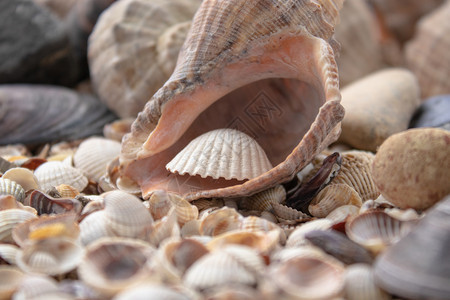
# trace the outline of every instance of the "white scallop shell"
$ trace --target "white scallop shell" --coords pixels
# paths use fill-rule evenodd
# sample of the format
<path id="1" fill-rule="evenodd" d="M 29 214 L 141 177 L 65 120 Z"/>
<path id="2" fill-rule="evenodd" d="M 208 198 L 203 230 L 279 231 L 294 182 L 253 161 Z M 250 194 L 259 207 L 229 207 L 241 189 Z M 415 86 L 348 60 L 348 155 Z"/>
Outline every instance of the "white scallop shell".
<path id="1" fill-rule="evenodd" d="M 62 184 L 67 184 L 72 186 L 78 190 L 82 192 L 88 183 L 88 180 L 81 171 L 75 168 L 58 161 L 51 161 L 45 163 L 41 165 L 35 170 L 34 174 L 37 178 L 40 186 L 42 190 L 47 190 L 55 186 Z"/>
<path id="2" fill-rule="evenodd" d="M 28 191 L 34 189 L 38 189 L 38 184 L 36 176 L 34 175 L 32 171 L 26 168 L 19 167 L 10 169 L 3 174 L 2 178 L 4 179 L 8 179 L 17 183 L 21 186 L 22 186 L 25 191 Z"/>
<path id="3" fill-rule="evenodd" d="M 23 187 L 18 183 L 9 179 L 5 178 L 1 177 L 3 178 L 0 178 L 0 195 L 10 195 L 14 196 L 17 201 L 22 202 L 25 197 L 25 191 Z"/>
<path id="4" fill-rule="evenodd" d="M 242 132 L 232 129 L 218 129 L 206 133 L 193 140 L 166 165 L 166 168 L 173 173 L 196 175 L 200 175 L 202 178 L 211 177 L 215 179 L 221 178 L 242 180 L 254 178 L 271 169 L 272 166 L 264 151 L 254 139 Z"/>
<path id="5" fill-rule="evenodd" d="M 20 249 L 20 248 L 14 245 L 8 244 L 0 244 L 0 258 L 1 258 L 7 262 L 12 265 L 16 265 L 16 257 L 17 253 Z"/>
<path id="6" fill-rule="evenodd" d="M 371 266 L 367 264 L 352 264 L 346 268 L 345 277 L 345 298 L 349 300 L 358 300 L 362 299 L 369 300 L 381 300 L 390 299 L 391 297 L 377 286 L 374 279 L 373 270 Z"/>
<path id="7" fill-rule="evenodd" d="M 111 237 L 116 235 L 112 231 L 107 225 L 105 220 L 106 218 L 105 212 L 102 210 L 96 211 L 90 214 L 86 217 L 80 222 L 80 239 L 82 244 L 86 246 L 99 239 L 105 237 Z"/>
<path id="8" fill-rule="evenodd" d="M 88 178 L 98 182 L 101 176 L 105 174 L 107 165 L 111 161 L 120 154 L 120 142 L 100 137 L 92 137 L 82 142 L 79 146 L 73 157 L 74 165 L 76 168 L 82 170 Z"/>
<path id="9" fill-rule="evenodd" d="M 21 209 L 7 209 L 9 210 L 0 211 L 0 241 L 5 243 L 6 242 L 13 242 L 12 235 L 12 231 L 17 224 L 24 222 L 31 219 L 37 218 L 36 215 L 28 211 Z"/>

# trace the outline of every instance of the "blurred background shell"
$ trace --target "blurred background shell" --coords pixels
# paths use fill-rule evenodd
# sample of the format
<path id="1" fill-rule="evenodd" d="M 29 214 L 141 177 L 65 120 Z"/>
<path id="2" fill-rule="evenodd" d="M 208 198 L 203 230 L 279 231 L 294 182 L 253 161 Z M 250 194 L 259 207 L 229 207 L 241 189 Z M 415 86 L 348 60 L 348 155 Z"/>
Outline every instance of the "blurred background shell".
<path id="1" fill-rule="evenodd" d="M 122 117 L 136 116 L 142 109 L 147 101 L 164 83 L 169 77 L 175 66 L 179 50 L 185 38 L 189 24 L 185 23 L 191 20 L 201 1 L 197 0 L 174 0 L 166 1 L 144 0 L 125 0 L 114 3 L 99 19 L 89 40 L 88 55 L 91 76 L 95 89 L 103 102 Z"/>
<path id="2" fill-rule="evenodd" d="M 40 5 L 45 7 L 61 19 L 64 19 L 66 16 L 75 5 L 77 1 L 78 0 L 67 0 L 63 1 L 57 0 L 32 0 L 36 3 Z"/>

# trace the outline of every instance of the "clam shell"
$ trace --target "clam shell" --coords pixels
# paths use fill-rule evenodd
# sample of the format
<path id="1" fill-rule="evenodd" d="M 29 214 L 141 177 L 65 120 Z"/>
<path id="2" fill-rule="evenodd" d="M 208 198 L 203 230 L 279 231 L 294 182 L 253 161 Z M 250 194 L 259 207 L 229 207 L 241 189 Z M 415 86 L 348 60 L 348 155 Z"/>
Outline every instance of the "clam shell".
<path id="1" fill-rule="evenodd" d="M 245 198 L 240 202 L 240 206 L 245 209 L 251 210 L 264 211 L 273 211 L 272 203 L 280 203 L 286 200 L 286 191 L 284 187 L 280 185 L 274 187 L 258 193 L 247 198 Z"/>
<path id="2" fill-rule="evenodd" d="M 67 184 L 61 184 L 55 187 L 62 199 L 63 198 L 74 198 L 80 194 L 80 192 L 75 188 L 74 187 Z"/>
<path id="3" fill-rule="evenodd" d="M 180 227 L 177 222 L 177 218 L 176 213 L 174 209 L 172 209 L 167 216 L 153 223 L 150 234 L 146 238 L 152 245 L 157 246 L 166 239 L 170 237 L 181 237 Z"/>
<path id="4" fill-rule="evenodd" d="M 74 166 L 78 169 L 82 170 L 87 177 L 92 180 L 98 182 L 101 176 L 105 174 L 107 165 L 107 164 L 120 154 L 120 144 L 119 142 L 99 137 L 91 137 L 82 142 L 79 146 L 73 157 Z"/>
<path id="5" fill-rule="evenodd" d="M 412 224 L 410 223 L 398 220 L 391 217 L 387 214 L 381 211 L 371 211 L 356 216 L 349 221 L 346 222 L 345 227 L 347 236 L 352 240 L 370 250 L 376 254 L 383 250 L 389 245 L 394 244 L 398 241 L 411 230 Z"/>
<path id="6" fill-rule="evenodd" d="M 360 207 L 362 204 L 361 198 L 357 192 L 351 187 L 346 184 L 331 184 L 322 189 L 319 193 L 313 200 L 310 204 L 308 208 L 309 212 L 315 217 L 323 218 L 327 216 L 331 212 L 338 207 L 345 205 L 354 205 Z"/>
<path id="7" fill-rule="evenodd" d="M 341 292 L 344 286 L 344 274 L 345 270 L 342 264 L 338 261 L 329 257 L 296 257 L 285 261 L 272 267 L 269 274 L 270 278 L 274 281 L 277 287 L 289 297 L 296 299 L 331 299 L 338 296 Z"/>
<path id="8" fill-rule="evenodd" d="M 326 217 L 326 218 L 330 220 L 335 224 L 346 221 L 347 219 L 348 218 L 354 216 L 358 214 L 360 209 L 358 206 L 352 205 L 344 205 L 335 209 L 329 213 Z"/>
<path id="9" fill-rule="evenodd" d="M 121 117 L 135 117 L 144 106 L 149 97 L 159 89 L 169 77 L 173 69 L 178 53 L 184 40 L 185 28 L 178 33 L 174 33 L 173 25 L 179 30 L 178 24 L 190 21 L 200 3 L 199 0 L 188 1 L 180 0 L 161 2 L 157 1 L 127 0 L 114 3 L 100 17 L 89 39 L 88 50 L 89 65 L 94 88 L 102 101 Z"/>
<path id="10" fill-rule="evenodd" d="M 448 38 L 447 33 L 450 28 L 448 17 L 450 10 L 450 4 L 447 2 L 431 13 L 423 17 L 418 24 L 414 37 L 407 44 L 405 50 L 405 55 L 408 68 L 410 68 L 418 78 L 423 99 L 433 96 L 450 93 L 450 85 L 445 78 L 449 76 L 450 55 L 445 49 L 448 44 Z"/>
<path id="11" fill-rule="evenodd" d="M 17 291 L 13 296 L 19 299 L 39 299 L 40 297 L 50 298 L 50 294 L 58 292 L 58 282 L 53 278 L 45 275 L 35 274 L 28 274 L 24 276 Z M 62 297 L 58 298 L 62 300 Z"/>
<path id="12" fill-rule="evenodd" d="M 254 139 L 242 132 L 232 129 L 218 129 L 204 134 L 193 140 L 166 165 L 166 168 L 173 173 L 177 173 L 181 175 L 188 174 L 192 176 L 198 175 L 203 178 L 210 177 L 217 179 L 221 178 L 243 180 L 254 178 L 271 169 L 272 166 L 263 149 L 257 143 Z"/>
<path id="13" fill-rule="evenodd" d="M 37 240 L 36 242 L 26 246 L 17 254 L 17 264 L 24 272 L 31 273 L 38 273 L 50 275 L 58 275 L 66 273 L 76 268 L 81 262 L 84 255 L 84 249 L 76 242 L 72 240 L 63 238 L 46 238 L 48 239 Z"/>
<path id="14" fill-rule="evenodd" d="M 167 214 L 173 205 L 169 198 L 174 196 L 174 195 L 163 190 L 158 190 L 153 193 L 148 202 L 149 206 L 149 210 L 152 216 L 155 220 L 158 220 L 167 215 Z"/>
<path id="15" fill-rule="evenodd" d="M 7 209 L 9 210 L 0 211 L 0 241 L 4 243 L 9 243 L 13 242 L 12 235 L 12 230 L 19 224 L 28 220 L 37 218 L 35 214 L 25 210 L 19 209 Z"/>
<path id="16" fill-rule="evenodd" d="M 88 184 L 88 179 L 83 175 L 81 171 L 75 168 L 58 161 L 51 161 L 45 163 L 41 165 L 35 170 L 34 174 L 38 180 L 39 185 L 41 189 L 46 190 L 61 184 L 67 184 L 72 186 L 78 190 L 82 192 Z"/>
<path id="17" fill-rule="evenodd" d="M 144 198 L 148 198 L 153 191 L 163 187 L 181 194 L 189 200 L 203 198 L 248 196 L 289 180 L 317 154 L 338 137 L 340 129 L 339 123 L 343 116 L 338 87 L 338 75 L 332 46 L 337 45 L 332 38 L 334 27 L 338 20 L 338 11 L 344 1 L 304 1 L 266 2 L 261 0 L 224 2 L 217 6 L 215 1 L 210 0 L 202 2 L 194 18 L 172 77 L 153 96 L 132 126 L 132 132 L 123 137 L 121 157 L 122 177 L 128 178 L 140 187 Z M 270 162 L 278 166 L 245 182 L 214 181 L 196 177 L 171 174 L 162 168 L 190 142 L 202 134 L 220 128 L 237 129 L 254 138 L 265 151 Z"/>
<path id="18" fill-rule="evenodd" d="M 392 299 L 389 295 L 378 287 L 375 281 L 373 270 L 371 266 L 367 264 L 354 264 L 347 267 L 345 273 L 345 285 L 344 294 L 347 300 L 357 300 L 362 299 L 373 300 Z"/>
<path id="19" fill-rule="evenodd" d="M 202 235 L 215 236 L 219 235 L 228 231 L 234 230 L 239 228 L 242 217 L 235 209 L 225 207 L 214 211 L 201 220 L 200 226 L 199 230 Z"/>
<path id="20" fill-rule="evenodd" d="M 82 244 L 86 246 L 101 238 L 106 237 L 112 237 L 117 235 L 109 228 L 106 222 L 107 217 L 104 211 L 100 210 L 101 211 L 96 211 L 90 214 L 83 219 L 80 223 L 80 239 Z"/>
<path id="21" fill-rule="evenodd" d="M 178 291 L 174 289 L 164 285 L 159 285 L 155 284 L 143 284 L 137 287 L 131 288 L 119 293 L 114 296 L 113 300 L 135 300 L 158 299 L 183 300 L 191 300 L 192 298 L 185 294 L 185 291 Z"/>
<path id="22" fill-rule="evenodd" d="M 147 262 L 151 259 L 155 250 L 152 246 L 139 240 L 122 238 L 104 238 L 94 242 L 86 247 L 86 253 L 85 257 L 79 265 L 77 271 L 79 278 L 86 284 L 102 294 L 107 296 L 111 296 L 127 288 L 141 283 L 150 278 L 150 271 L 146 266 Z"/>
<path id="23" fill-rule="evenodd" d="M 113 190 L 115 191 L 108 192 L 104 194 L 104 204 L 105 220 L 109 228 L 118 236 L 134 238 L 145 238 L 153 222 L 153 219 L 151 215 L 142 203 L 142 201 L 137 197 L 119 190 Z"/>
<path id="24" fill-rule="evenodd" d="M 28 191 L 39 188 L 36 177 L 30 169 L 24 168 L 16 167 L 18 168 L 12 168 L 8 170 L 3 174 L 2 179 L 8 179 L 17 183 L 27 192 Z M 16 199 L 20 202 L 22 200 Z"/>
<path id="25" fill-rule="evenodd" d="M 446 299 L 450 293 L 450 262 L 448 249 L 450 242 L 450 217 L 450 197 L 446 197 L 427 212 L 427 213 L 409 233 L 397 243 L 388 248 L 380 255 L 375 263 L 374 269 L 376 282 L 383 289 L 402 298 L 415 299 L 421 299 L 425 298 L 436 299 Z M 425 249 L 418 257 L 417 252 L 418 249 Z"/>
<path id="26" fill-rule="evenodd" d="M 177 217 L 177 221 L 180 226 L 183 226 L 185 223 L 198 218 L 198 210 L 196 206 L 191 204 L 187 201 L 181 197 L 177 195 L 173 195 L 169 197 L 169 199 L 174 209 Z"/>
<path id="27" fill-rule="evenodd" d="M 19 271 L 21 270 L 16 267 L 6 266 L 0 266 L 0 278 L 3 278 L 0 282 L 0 299 L 10 299 L 19 286 L 24 276 L 23 272 Z"/>
<path id="28" fill-rule="evenodd" d="M 14 196 L 15 199 L 20 202 L 24 202 L 23 201 L 25 197 L 25 191 L 23 187 L 18 183 L 9 179 L 1 177 L 0 180 L 0 195 L 10 195 Z"/>
<path id="29" fill-rule="evenodd" d="M 342 162 L 340 171 L 337 176 L 333 179 L 333 183 L 344 183 L 351 187 L 360 195 L 362 202 L 364 202 L 370 199 L 375 199 L 379 196 L 380 192 L 374 181 L 371 170 L 371 166 L 375 156 L 373 153 L 364 151 L 357 151 L 353 150 L 342 153 Z"/>
<path id="30" fill-rule="evenodd" d="M 318 219 L 305 223 L 297 227 L 289 236 L 286 242 L 286 247 L 297 247 L 308 243 L 306 239 L 305 240 L 305 235 L 309 232 L 316 230 L 326 230 L 330 228 L 332 224 L 331 220 L 325 219 Z"/>
<path id="31" fill-rule="evenodd" d="M 7 244 L 0 244 L 0 259 L 5 261 L 9 264 L 12 265 L 16 265 L 16 258 L 17 254 L 20 249 L 19 247 L 13 245 Z"/>

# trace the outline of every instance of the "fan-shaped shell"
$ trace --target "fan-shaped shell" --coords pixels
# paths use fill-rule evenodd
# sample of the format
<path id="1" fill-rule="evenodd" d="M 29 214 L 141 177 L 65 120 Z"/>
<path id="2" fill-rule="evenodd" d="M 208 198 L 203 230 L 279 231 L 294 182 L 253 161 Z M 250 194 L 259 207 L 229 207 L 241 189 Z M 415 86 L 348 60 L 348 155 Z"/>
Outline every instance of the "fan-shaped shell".
<path id="1" fill-rule="evenodd" d="M 16 167 L 18 168 L 12 168 L 3 173 L 2 179 L 8 179 L 17 183 L 26 191 L 28 191 L 39 188 L 37 181 L 37 179 L 31 170 L 30 170 L 26 168 Z M 20 201 L 22 200 L 18 199 L 16 200 Z"/>
<path id="2" fill-rule="evenodd" d="M 107 165 L 107 164 L 120 154 L 120 144 L 119 142 L 99 137 L 91 137 L 80 144 L 73 158 L 74 166 L 84 172 L 88 178 L 98 182 L 101 176 L 105 174 Z"/>
<path id="3" fill-rule="evenodd" d="M 367 248 L 375 253 L 378 253 L 383 250 L 389 245 L 394 244 L 404 236 L 411 230 L 412 224 L 407 222 L 398 220 L 381 211 L 370 211 L 356 216 L 346 223 L 345 228 L 346 228 L 346 232 L 349 238 Z"/>
<path id="4" fill-rule="evenodd" d="M 242 200 L 240 204 L 241 207 L 249 210 L 266 211 L 273 211 L 272 203 L 280 203 L 286 200 L 286 191 L 284 187 L 280 185 L 274 187 L 258 193 Z"/>
<path id="5" fill-rule="evenodd" d="M 217 179 L 221 178 L 243 180 L 254 178 L 273 168 L 264 151 L 257 143 L 254 139 L 242 132 L 232 129 L 219 129 L 203 134 L 192 141 L 165 166 L 169 171 L 183 175 L 187 173 L 192 176 L 199 175 L 203 178 L 210 177 Z"/>
<path id="6" fill-rule="evenodd" d="M 344 1 L 299 1 L 269 2 L 260 0 L 242 1 L 231 0 L 219 2 L 208 0 L 202 2 L 195 16 L 179 57 L 174 73 L 161 89 L 156 92 L 133 124 L 131 132 L 123 138 L 121 157 L 122 172 L 121 177 L 131 181 L 141 188 L 144 198 L 148 198 L 154 190 L 163 188 L 180 193 L 189 200 L 201 198 L 247 196 L 289 180 L 317 154 L 338 137 L 340 129 L 338 125 L 343 116 L 338 87 L 338 77 L 333 48 L 336 44 L 332 38 L 334 27 L 338 20 L 338 11 Z M 278 166 L 244 183 L 210 180 L 184 175 L 170 174 L 162 168 L 191 141 L 202 134 L 220 128 L 238 129 L 255 139 L 264 150 L 272 164 Z"/>
<path id="7" fill-rule="evenodd" d="M 305 244 L 307 241 L 304 236 L 309 232 L 316 230 L 326 230 L 330 228 L 332 224 L 330 220 L 322 218 L 324 219 L 317 219 L 303 224 L 295 229 L 289 236 L 286 243 L 286 247 L 297 247 Z"/>
<path id="8" fill-rule="evenodd" d="M 345 205 L 338 207 L 329 213 L 326 217 L 326 218 L 330 220 L 335 224 L 346 221 L 347 219 L 348 218 L 356 215 L 359 213 L 360 207 L 353 205 Z"/>
<path id="9" fill-rule="evenodd" d="M 345 273 L 345 287 L 344 292 L 346 299 L 351 300 L 367 299 L 368 300 L 390 299 L 391 297 L 377 286 L 373 273 L 373 270 L 371 266 L 367 264 L 354 264 L 347 267 Z"/>
<path id="10" fill-rule="evenodd" d="M 62 199 L 63 198 L 74 198 L 80 194 L 80 192 L 75 188 L 74 187 L 67 184 L 61 184 L 55 187 Z"/>
<path id="11" fill-rule="evenodd" d="M 102 100 L 121 117 L 135 117 L 143 107 L 148 98 L 160 88 L 169 77 L 174 68 L 178 53 L 184 40 L 186 30 L 181 28 L 180 32 L 171 28 L 180 29 L 179 24 L 190 20 L 201 2 L 198 0 L 172 0 L 163 2 L 151 0 L 128 0 L 115 2 L 101 15 L 89 39 L 88 55 L 91 75 L 95 89 Z"/>
<path id="12" fill-rule="evenodd" d="M 346 184 L 331 184 L 322 189 L 309 205 L 308 209 L 311 214 L 316 217 L 323 218 L 325 217 L 336 208 L 345 205 L 354 205 L 360 207 L 362 204 L 361 198 L 357 192 L 351 187 Z"/>
<path id="13" fill-rule="evenodd" d="M 50 161 L 41 165 L 35 170 L 34 174 L 38 180 L 39 185 L 41 189 L 47 190 L 53 187 L 57 186 L 61 184 L 67 184 L 73 186 L 78 190 L 82 192 L 88 183 L 88 179 L 83 175 L 81 171 L 75 168 L 58 161 Z"/>
<path id="14" fill-rule="evenodd" d="M 25 191 L 23 187 L 18 183 L 9 179 L 5 178 L 1 177 L 3 178 L 0 178 L 0 195 L 12 195 L 17 201 L 21 202 L 24 200 L 25 196 Z"/>
<path id="15" fill-rule="evenodd" d="M 7 242 L 13 242 L 12 235 L 11 237 L 12 231 L 16 225 L 31 219 L 37 218 L 35 214 L 25 210 L 19 209 L 7 209 L 9 210 L 0 211 L 0 241 L 4 243 Z"/>
<path id="16" fill-rule="evenodd" d="M 8 244 L 2 244 L 4 243 L 0 244 L 0 259 L 4 260 L 5 261 L 9 264 L 12 265 L 16 265 L 16 258 L 17 254 L 20 249 L 20 248 L 14 245 Z"/>
<path id="17" fill-rule="evenodd" d="M 106 215 L 104 211 L 100 210 L 101 211 L 96 211 L 90 214 L 83 219 L 80 223 L 80 239 L 82 244 L 86 246 L 101 238 L 106 237 L 112 237 L 117 236 L 112 230 L 106 223 Z"/>
<path id="18" fill-rule="evenodd" d="M 216 236 L 228 231 L 231 231 L 239 228 L 242 217 L 235 209 L 226 207 L 219 209 L 212 212 L 201 220 L 199 230 L 202 235 Z"/>

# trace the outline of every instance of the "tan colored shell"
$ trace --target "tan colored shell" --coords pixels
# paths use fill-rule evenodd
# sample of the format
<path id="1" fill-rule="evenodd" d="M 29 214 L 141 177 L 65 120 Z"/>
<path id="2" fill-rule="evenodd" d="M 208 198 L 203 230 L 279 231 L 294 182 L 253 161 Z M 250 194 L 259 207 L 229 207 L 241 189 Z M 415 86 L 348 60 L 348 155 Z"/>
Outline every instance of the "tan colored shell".
<path id="1" fill-rule="evenodd" d="M 375 156 L 373 153 L 364 151 L 355 151 L 346 151 L 341 154 L 342 160 L 341 169 L 337 176 L 333 179 L 333 183 L 341 183 L 349 185 L 351 187 L 360 195 L 362 202 L 364 202 L 370 199 L 374 200 L 378 197 L 380 193 L 374 182 L 372 177 L 371 166 Z"/>
<path id="2" fill-rule="evenodd" d="M 39 185 L 41 189 L 46 190 L 58 185 L 63 184 L 67 184 L 73 186 L 78 190 L 82 192 L 88 183 L 88 179 L 83 175 L 81 171 L 75 168 L 58 161 L 51 161 L 45 163 L 41 165 L 35 170 L 34 174 L 38 180 Z"/>
<path id="3" fill-rule="evenodd" d="M 24 276 L 24 274 L 21 270 L 16 267 L 10 266 L 6 266 L 0 265 L 0 278 L 3 278 L 0 282 L 0 299 L 11 299 L 13 294 L 17 289 L 22 281 Z"/>
<path id="4" fill-rule="evenodd" d="M 24 200 L 25 196 L 25 191 L 23 187 L 15 181 L 5 178 L 1 177 L 3 178 L 0 178 L 0 195 L 12 195 L 17 201 L 21 202 Z"/>
<path id="5" fill-rule="evenodd" d="M 4 179 L 8 179 L 17 183 L 26 191 L 29 191 L 34 189 L 38 189 L 39 185 L 38 187 L 37 179 L 31 170 L 24 168 L 19 167 L 17 168 L 13 168 L 8 170 L 3 174 L 2 178 Z M 20 202 L 22 200 L 16 199 Z"/>
<path id="6" fill-rule="evenodd" d="M 73 157 L 74 166 L 78 169 L 82 170 L 88 178 L 98 182 L 101 176 L 105 174 L 107 165 L 107 164 L 120 154 L 120 144 L 119 142 L 99 137 L 92 137 L 85 140 L 80 144 Z"/>
<path id="7" fill-rule="evenodd" d="M 166 165 L 166 168 L 173 173 L 177 173 L 181 175 L 188 174 L 192 176 L 198 175 L 203 178 L 210 177 L 217 179 L 221 178 L 243 180 L 254 178 L 271 169 L 272 166 L 264 151 L 255 140 L 246 134 L 237 130 L 231 129 L 218 129 L 204 134 L 193 140 Z"/>
<path id="8" fill-rule="evenodd" d="M 251 210 L 264 211 L 273 211 L 272 203 L 279 203 L 283 202 L 286 198 L 286 191 L 282 185 L 278 185 L 274 187 L 258 193 L 247 198 L 245 198 L 240 202 L 240 206 L 245 209 Z"/>
<path id="9" fill-rule="evenodd" d="M 289 236 L 286 243 L 286 247 L 296 247 L 304 245 L 309 242 L 305 239 L 305 236 L 308 232 L 316 230 L 327 230 L 331 227 L 332 223 L 330 220 L 323 218 L 321 219 L 317 219 L 303 224 L 297 227 Z"/>
<path id="10" fill-rule="evenodd" d="M 269 2 L 260 0 L 242 1 L 234 0 L 219 2 L 208 0 L 203 1 L 194 19 L 173 74 L 163 87 L 156 92 L 133 124 L 131 133 L 125 136 L 122 143 L 121 161 L 122 169 L 121 177 L 140 187 L 144 198 L 148 198 L 154 190 L 162 188 L 180 193 L 190 201 L 201 198 L 247 196 L 289 180 L 318 153 L 338 137 L 339 124 L 344 112 L 340 104 L 337 69 L 332 46 L 337 46 L 332 37 L 339 15 L 338 11 L 344 1 L 308 1 L 292 0 L 280 2 Z M 219 128 L 230 128 L 237 129 L 255 138 L 275 167 L 259 176 L 243 183 L 205 180 L 195 177 L 170 174 L 163 167 L 192 140 L 204 133 Z"/>
<path id="11" fill-rule="evenodd" d="M 144 106 L 145 102 L 160 88 L 169 77 L 174 67 L 180 49 L 185 37 L 186 30 L 175 30 L 171 27 L 179 28 L 179 24 L 190 20 L 200 4 L 200 0 L 172 0 L 163 2 L 151 0 L 128 0 L 115 2 L 99 18 L 89 40 L 88 55 L 92 81 L 99 98 L 121 117 L 135 117 Z"/>
<path id="12" fill-rule="evenodd" d="M 450 93 L 450 84 L 447 79 L 450 75 L 450 54 L 447 50 L 450 43 L 448 35 L 450 28 L 448 20 L 450 12 L 450 4 L 448 1 L 433 12 L 423 17 L 418 24 L 416 32 L 412 40 L 410 40 L 406 46 L 405 53 L 407 65 L 414 73 L 417 77 L 420 85 L 422 100 L 432 96 Z"/>
<path id="13" fill-rule="evenodd" d="M 202 219 L 200 225 L 199 230 L 202 235 L 216 236 L 228 231 L 234 230 L 239 228 L 242 218 L 242 217 L 236 210 L 226 207 L 213 211 Z"/>
<path id="14" fill-rule="evenodd" d="M 55 187 L 59 194 L 60 194 L 61 198 L 74 198 L 81 193 L 75 188 L 74 187 L 67 184 L 61 184 Z"/>
<path id="15" fill-rule="evenodd" d="M 348 218 L 356 215 L 359 213 L 360 207 L 353 205 L 345 205 L 338 207 L 329 213 L 326 217 L 327 219 L 331 220 L 334 224 L 346 221 L 347 219 Z"/>
<path id="16" fill-rule="evenodd" d="M 313 199 L 308 208 L 309 212 L 315 217 L 324 218 L 331 212 L 338 207 L 345 205 L 354 205 L 360 207 L 362 204 L 361 198 L 357 192 L 353 188 L 346 184 L 330 184 L 320 191 L 318 195 Z"/>
<path id="17" fill-rule="evenodd" d="M 272 205 L 273 207 L 275 216 L 281 221 L 286 220 L 292 221 L 296 221 L 307 220 L 311 218 L 310 216 L 302 212 L 295 209 L 279 203 L 273 203 Z"/>
<path id="18" fill-rule="evenodd" d="M 346 268 L 345 275 L 345 285 L 344 292 L 346 299 L 351 300 L 359 300 L 361 299 L 374 300 L 391 299 L 391 297 L 377 286 L 374 277 L 373 270 L 371 266 L 367 264 L 352 264 Z"/>

